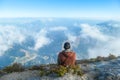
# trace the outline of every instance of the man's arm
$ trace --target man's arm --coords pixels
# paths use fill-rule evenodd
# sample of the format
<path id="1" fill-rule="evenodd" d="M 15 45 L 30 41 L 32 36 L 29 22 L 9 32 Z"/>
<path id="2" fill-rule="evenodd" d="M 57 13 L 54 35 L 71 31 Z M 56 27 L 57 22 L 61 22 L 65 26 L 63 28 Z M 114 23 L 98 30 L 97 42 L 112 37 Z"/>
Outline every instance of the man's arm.
<path id="1" fill-rule="evenodd" d="M 76 64 L 76 53 L 74 53 L 73 59 L 73 63 Z"/>

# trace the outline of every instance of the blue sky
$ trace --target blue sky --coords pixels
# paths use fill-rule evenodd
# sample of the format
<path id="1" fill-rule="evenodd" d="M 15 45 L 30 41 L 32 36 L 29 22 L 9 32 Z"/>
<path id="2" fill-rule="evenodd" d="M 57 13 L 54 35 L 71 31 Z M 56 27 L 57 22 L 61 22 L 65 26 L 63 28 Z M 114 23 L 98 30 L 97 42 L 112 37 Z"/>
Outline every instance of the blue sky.
<path id="1" fill-rule="evenodd" d="M 0 0 L 0 17 L 74 17 L 79 18 L 77 17 L 88 18 L 98 18 L 115 19 L 120 19 L 120 0 Z"/>

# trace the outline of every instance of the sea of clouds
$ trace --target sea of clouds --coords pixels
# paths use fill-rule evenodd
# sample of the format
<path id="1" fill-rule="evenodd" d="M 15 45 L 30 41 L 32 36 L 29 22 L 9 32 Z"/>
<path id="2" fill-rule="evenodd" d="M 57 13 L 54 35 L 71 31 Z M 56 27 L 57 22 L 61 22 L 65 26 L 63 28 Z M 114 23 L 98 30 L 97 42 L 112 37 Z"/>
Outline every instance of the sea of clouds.
<path id="1" fill-rule="evenodd" d="M 18 22 L 4 23 L 0 23 L 0 60 L 6 60 L 5 62 L 8 60 L 12 59 L 11 62 L 20 62 L 24 64 L 28 62 L 32 61 L 32 63 L 56 63 L 58 52 L 61 51 L 63 42 L 67 41 L 71 42 L 72 48 L 76 53 L 77 55 L 77 59 L 87 58 L 91 58 L 99 56 L 108 56 L 110 53 L 115 55 L 120 56 L 120 22 L 111 21 L 105 22 L 101 21 L 96 23 L 93 22 L 92 24 L 87 21 L 82 22 L 78 22 L 81 20 L 73 20 L 55 19 L 38 19 L 40 20 L 26 21 Z M 7 58 L 9 59 L 4 59 L 3 57 Z M 2 64 L 2 63 L 0 64 L 1 66 Z"/>

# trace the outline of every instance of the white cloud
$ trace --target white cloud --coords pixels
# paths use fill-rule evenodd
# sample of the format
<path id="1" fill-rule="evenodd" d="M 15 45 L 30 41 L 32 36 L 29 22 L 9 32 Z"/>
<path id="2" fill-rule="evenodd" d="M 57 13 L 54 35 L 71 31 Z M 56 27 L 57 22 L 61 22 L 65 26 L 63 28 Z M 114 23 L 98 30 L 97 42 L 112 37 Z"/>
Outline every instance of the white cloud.
<path id="1" fill-rule="evenodd" d="M 93 57 L 102 56 L 108 56 L 110 53 L 116 55 L 116 56 L 120 56 L 120 48 L 119 50 L 120 46 L 120 38 L 115 38 L 110 40 L 109 40 L 103 43 L 99 42 L 99 44 L 98 44 L 94 47 L 92 47 L 88 49 L 89 57 Z"/>
<path id="2" fill-rule="evenodd" d="M 87 24 L 81 24 L 80 27 L 82 29 L 81 33 L 83 37 L 92 37 L 90 38 L 96 39 L 102 41 L 107 41 L 109 37 L 104 34 L 101 32 L 100 31 L 96 26 L 91 26 Z"/>
<path id="3" fill-rule="evenodd" d="M 44 60 L 48 60 L 50 58 L 48 56 L 44 56 L 42 57 Z"/>
<path id="4" fill-rule="evenodd" d="M 71 42 L 71 43 L 73 47 L 78 47 L 80 41 L 80 37 L 78 36 L 73 35 L 69 33 L 66 34 L 67 37 L 69 42 Z"/>
<path id="5" fill-rule="evenodd" d="M 79 39 L 85 38 L 84 39 L 86 40 L 84 41 L 89 40 L 89 37 L 93 39 L 94 40 L 95 40 L 97 41 L 93 44 L 95 45 L 90 47 L 89 46 L 86 50 L 89 56 L 89 58 L 93 57 L 102 56 L 107 56 L 111 53 L 115 55 L 120 56 L 120 48 L 119 50 L 120 46 L 120 41 L 119 43 L 120 39 L 118 36 L 107 35 L 107 33 L 103 33 L 101 30 L 104 28 L 100 27 L 99 28 L 95 25 L 92 26 L 88 24 L 81 24 L 80 27 L 81 29 Z M 74 42 L 77 42 L 75 36 L 74 38 L 70 37 L 72 38 L 69 37 L 69 39 L 72 39 L 76 41 Z M 89 43 L 91 43 L 91 41 L 87 42 L 86 43 L 90 46 Z M 112 25 L 110 26 L 114 26 L 116 25 Z M 85 46 L 87 45 L 82 45 Z"/>
<path id="6" fill-rule="evenodd" d="M 45 29 L 41 29 L 39 33 L 37 33 L 37 35 L 35 37 L 35 43 L 34 50 L 37 50 L 42 47 L 49 44 L 51 41 L 48 37 L 47 39 L 46 33 L 47 35 L 47 30 Z"/>
<path id="7" fill-rule="evenodd" d="M 31 53 L 23 49 L 20 50 L 20 51 L 25 53 L 25 56 L 23 57 L 16 57 L 16 58 L 13 63 L 17 63 L 15 62 L 24 64 L 30 61 L 35 59 L 37 56 L 37 54 L 33 53 Z"/>
<path id="8" fill-rule="evenodd" d="M 28 29 L 29 28 L 22 28 L 15 26 L 5 25 L 7 26 L 0 26 L 0 56 L 2 56 L 6 50 L 10 49 L 11 47 L 12 49 L 13 44 L 16 43 L 20 44 L 25 40 L 27 36 L 32 36 L 30 37 L 34 38 L 35 42 L 35 46 L 33 48 L 32 46 L 33 50 L 37 50 L 45 45 L 49 44 L 51 41 L 46 35 L 47 33 L 47 29 L 41 29 L 40 32 L 35 32 L 34 30 L 31 34 Z M 29 49 L 29 46 L 28 47 Z"/>
<path id="9" fill-rule="evenodd" d="M 0 57 L 4 52 L 5 51 L 10 48 L 12 48 L 13 43 L 20 43 L 25 40 L 25 37 L 18 28 L 14 26 L 10 26 L 6 25 L 7 26 L 0 26 Z"/>
<path id="10" fill-rule="evenodd" d="M 119 24 L 117 23 L 109 23 L 108 25 L 116 28 L 120 28 L 120 22 Z"/>
<path id="11" fill-rule="evenodd" d="M 80 25 L 82 29 L 82 37 L 86 37 L 86 40 L 89 36 L 90 37 L 93 39 L 97 40 L 97 44 L 96 42 L 94 47 L 87 48 L 89 49 L 87 49 L 90 59 L 92 57 L 103 56 L 107 56 L 111 53 L 118 56 L 120 55 L 119 51 L 120 53 L 120 48 L 119 50 L 120 46 L 120 41 L 119 43 L 120 39 L 119 37 L 110 35 L 104 34 L 100 31 L 102 28 L 101 26 L 100 29 L 95 26 L 91 26 L 87 24 L 82 24 Z M 111 25 L 110 23 L 110 25 L 115 27 L 116 26 L 117 28 L 118 25 Z"/>
<path id="12" fill-rule="evenodd" d="M 61 26 L 56 26 L 58 27 L 54 27 L 50 28 L 50 31 L 63 31 L 68 30 L 67 27 Z"/>

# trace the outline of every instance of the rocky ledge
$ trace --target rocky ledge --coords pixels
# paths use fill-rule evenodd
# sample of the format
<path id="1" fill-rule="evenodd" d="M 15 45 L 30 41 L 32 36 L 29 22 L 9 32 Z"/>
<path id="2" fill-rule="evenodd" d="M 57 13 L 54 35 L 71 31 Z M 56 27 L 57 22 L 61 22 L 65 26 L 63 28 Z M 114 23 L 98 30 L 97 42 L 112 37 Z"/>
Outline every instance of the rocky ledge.
<path id="1" fill-rule="evenodd" d="M 105 60 L 101 61 L 90 62 L 88 63 L 89 62 L 85 63 L 80 63 L 78 64 L 83 71 L 84 71 L 84 75 L 80 76 L 79 76 L 75 74 L 66 73 L 65 75 L 61 77 L 57 77 L 53 75 L 54 76 L 40 76 L 40 74 L 39 70 L 26 70 L 22 72 L 16 72 L 8 73 L 3 75 L 1 71 L 0 73 L 1 75 L 0 80 L 120 80 L 120 58 L 114 58 L 116 59 L 109 60 L 103 61 Z"/>

